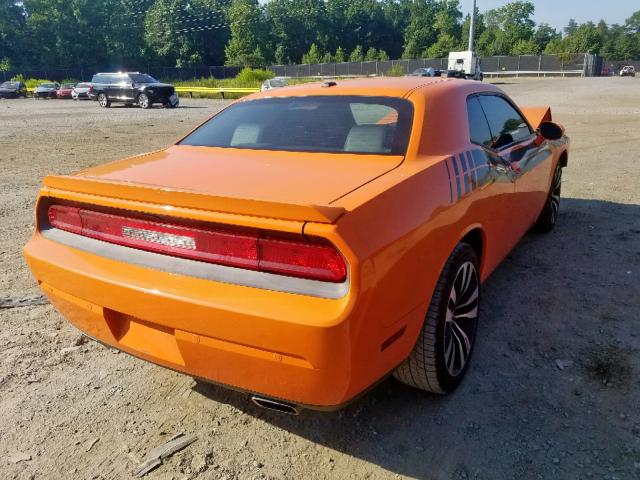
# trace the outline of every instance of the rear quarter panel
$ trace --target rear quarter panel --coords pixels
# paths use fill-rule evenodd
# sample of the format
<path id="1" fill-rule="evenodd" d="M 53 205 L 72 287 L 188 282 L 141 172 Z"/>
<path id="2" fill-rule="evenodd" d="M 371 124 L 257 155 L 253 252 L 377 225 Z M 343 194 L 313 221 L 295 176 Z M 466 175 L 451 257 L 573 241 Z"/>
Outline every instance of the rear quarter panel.
<path id="1" fill-rule="evenodd" d="M 439 86 L 441 94 L 430 97 L 428 86 L 412 95 L 416 116 L 409 150 L 405 160 L 398 168 L 333 203 L 346 209 L 347 213 L 334 225 L 306 223 L 305 234 L 326 236 L 339 246 L 348 244 L 352 255 L 348 260 L 357 273 L 354 277 L 361 307 L 362 317 L 352 319 L 353 359 L 353 381 L 367 386 L 402 362 L 412 349 L 422 326 L 436 283 L 447 259 L 457 243 L 472 229 L 480 228 L 486 246 L 481 265 L 481 276 L 484 280 L 513 245 L 493 243 L 500 235 L 504 199 L 480 188 L 458 196 L 448 167 L 453 156 L 477 147 L 470 144 L 466 108 L 466 96 L 478 89 L 495 89 L 490 86 L 476 86 L 476 82 L 466 82 L 469 86 Z M 509 194 L 514 191 L 510 182 L 504 186 Z M 397 337 L 389 346 L 388 341 Z"/>

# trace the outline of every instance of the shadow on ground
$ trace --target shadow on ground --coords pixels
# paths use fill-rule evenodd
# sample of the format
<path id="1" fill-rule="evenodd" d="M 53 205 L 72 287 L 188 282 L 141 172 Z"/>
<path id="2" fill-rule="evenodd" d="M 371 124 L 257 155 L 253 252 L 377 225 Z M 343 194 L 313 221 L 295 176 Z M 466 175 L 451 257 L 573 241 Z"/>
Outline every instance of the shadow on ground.
<path id="1" fill-rule="evenodd" d="M 632 335 L 640 310 L 640 206 L 579 199 L 563 199 L 561 221 L 554 232 L 546 235 L 528 234 L 484 286 L 479 335 L 473 366 L 459 390 L 447 397 L 434 396 L 403 386 L 391 378 L 343 410 L 328 413 L 307 411 L 296 417 L 269 412 L 252 405 L 247 396 L 199 382 L 194 390 L 212 399 L 233 405 L 248 414 L 307 439 L 380 466 L 388 471 L 419 478 L 579 478 L 591 471 L 597 473 L 623 472 L 628 464 L 632 476 L 633 462 L 623 445 L 639 441 L 640 433 L 632 422 L 619 422 L 611 412 L 634 410 L 640 389 L 638 382 L 640 338 Z M 576 410 L 576 402 L 584 416 L 568 417 L 565 410 Z M 612 373 L 606 372 L 607 358 L 616 358 Z M 603 444 L 601 432 L 606 430 L 608 441 Z M 624 376 L 614 375 L 621 364 Z M 556 361 L 566 362 L 562 371 Z"/>

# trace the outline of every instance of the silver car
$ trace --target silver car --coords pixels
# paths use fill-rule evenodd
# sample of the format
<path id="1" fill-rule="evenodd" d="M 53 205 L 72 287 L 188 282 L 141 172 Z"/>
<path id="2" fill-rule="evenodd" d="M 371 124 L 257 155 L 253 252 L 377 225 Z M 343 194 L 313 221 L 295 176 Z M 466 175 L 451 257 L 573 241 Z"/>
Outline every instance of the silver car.
<path id="1" fill-rule="evenodd" d="M 57 91 L 59 88 L 59 84 L 55 83 L 42 83 L 35 88 L 33 95 L 35 99 L 44 98 L 56 98 Z"/>
<path id="2" fill-rule="evenodd" d="M 261 87 L 261 91 L 267 91 L 276 88 L 280 88 L 288 86 L 288 82 L 286 78 L 282 77 L 275 77 L 275 78 L 264 81 Z"/>

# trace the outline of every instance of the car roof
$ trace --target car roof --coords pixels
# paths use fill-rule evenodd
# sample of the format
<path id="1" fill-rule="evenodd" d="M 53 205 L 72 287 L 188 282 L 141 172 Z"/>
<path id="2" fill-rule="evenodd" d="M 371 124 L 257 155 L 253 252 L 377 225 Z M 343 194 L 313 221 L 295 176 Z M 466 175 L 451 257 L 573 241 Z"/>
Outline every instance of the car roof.
<path id="1" fill-rule="evenodd" d="M 454 90 L 475 91 L 481 90 L 486 91 L 500 90 L 492 85 L 478 82 L 442 77 L 385 77 L 350 79 L 346 80 L 336 79 L 323 82 L 317 82 L 290 86 L 285 89 L 271 90 L 250 95 L 239 101 L 248 101 L 260 98 L 274 97 L 323 96 L 349 95 L 356 96 L 380 96 L 401 98 L 416 94 L 428 97 L 433 97 L 445 92 L 450 93 Z M 336 85 L 327 86 L 329 82 Z"/>
<path id="2" fill-rule="evenodd" d="M 134 74 L 140 74 L 142 73 L 135 71 L 137 72 L 101 72 L 94 74 L 94 76 L 101 75 L 122 75 L 122 76 Z"/>

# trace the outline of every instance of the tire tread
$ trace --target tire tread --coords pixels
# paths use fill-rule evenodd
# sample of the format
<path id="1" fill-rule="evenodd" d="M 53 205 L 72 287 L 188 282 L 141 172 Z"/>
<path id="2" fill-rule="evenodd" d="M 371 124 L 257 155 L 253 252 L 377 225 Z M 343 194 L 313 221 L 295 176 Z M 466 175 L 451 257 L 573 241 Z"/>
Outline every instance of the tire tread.
<path id="1" fill-rule="evenodd" d="M 448 292 L 448 280 L 451 276 L 456 265 L 457 260 L 464 250 L 472 248 L 467 243 L 459 243 L 449 257 L 435 287 L 427 314 L 421 332 L 414 348 L 409 356 L 393 373 L 394 377 L 403 383 L 416 388 L 439 394 L 448 393 L 438 378 L 438 367 L 436 357 L 436 338 L 438 325 L 440 321 L 440 309 L 443 298 Z"/>

